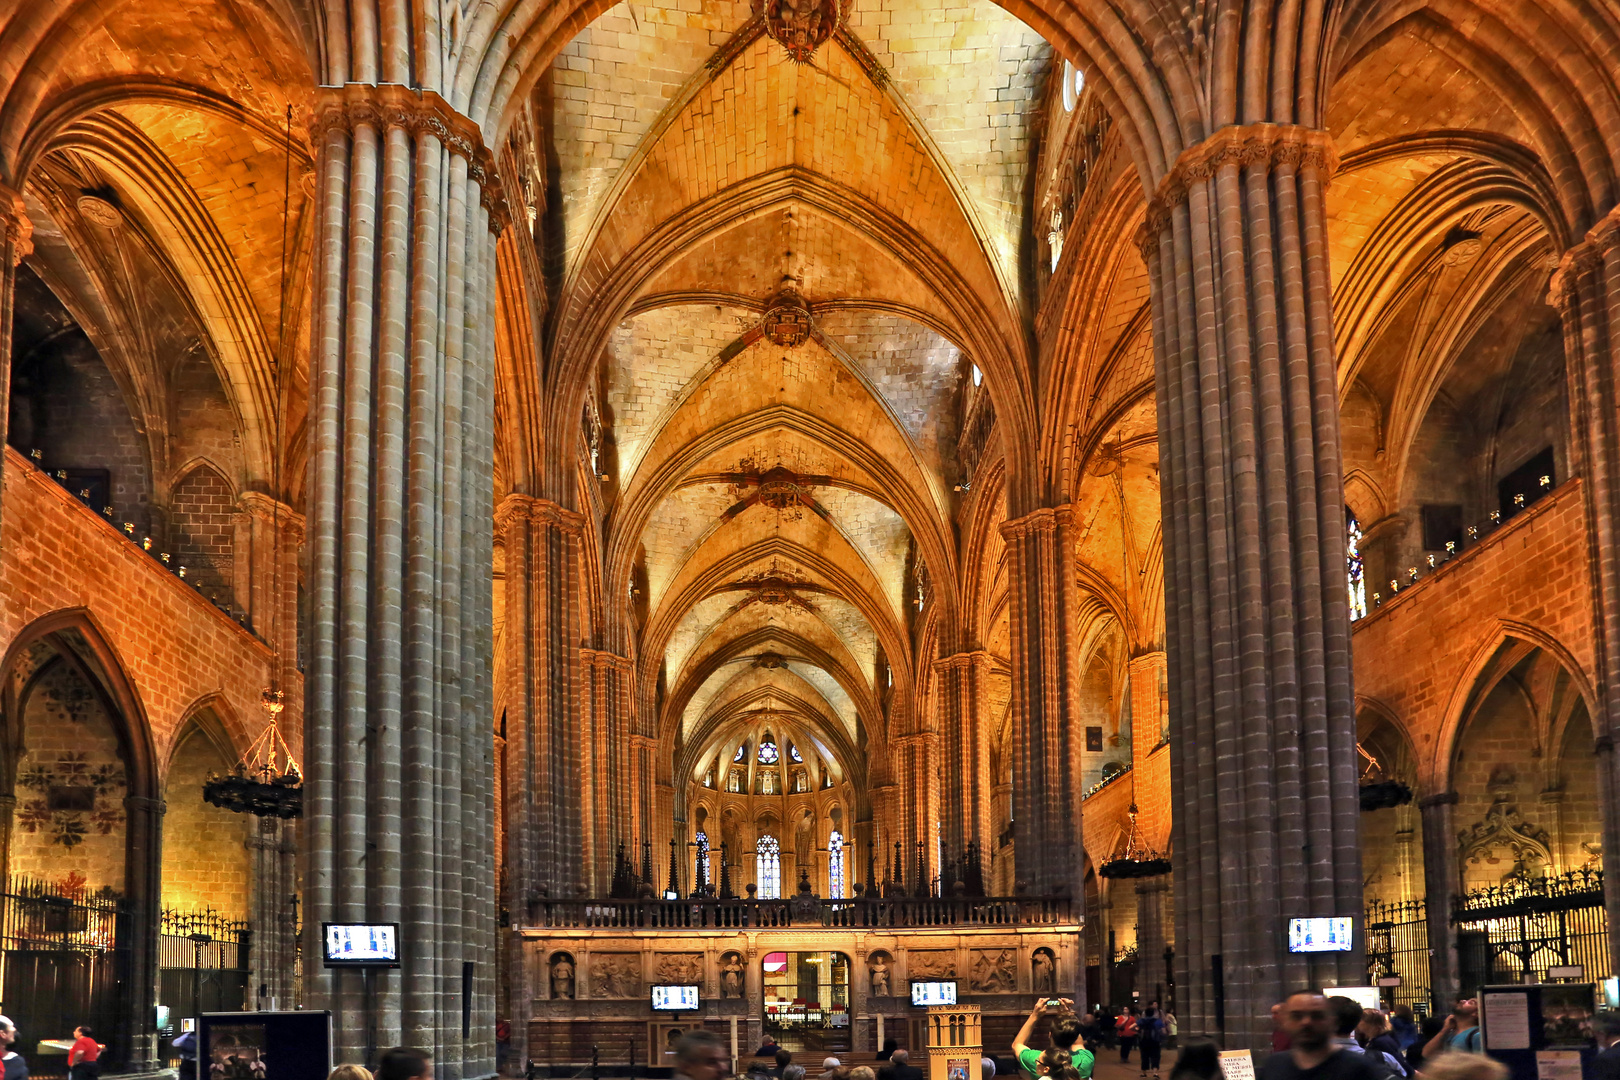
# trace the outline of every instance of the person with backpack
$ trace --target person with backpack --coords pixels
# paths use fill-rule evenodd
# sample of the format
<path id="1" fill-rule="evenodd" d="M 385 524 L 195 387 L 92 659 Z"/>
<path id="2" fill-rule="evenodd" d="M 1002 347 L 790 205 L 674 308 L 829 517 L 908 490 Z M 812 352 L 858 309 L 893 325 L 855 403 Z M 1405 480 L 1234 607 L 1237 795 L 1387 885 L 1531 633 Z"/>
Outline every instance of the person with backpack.
<path id="1" fill-rule="evenodd" d="M 1138 1024 L 1138 1038 L 1140 1049 L 1140 1074 L 1145 1077 L 1151 1072 L 1154 1080 L 1158 1080 L 1161 1056 L 1166 1034 L 1166 1027 L 1164 1021 L 1157 1008 L 1149 1006 L 1144 1012 Z"/>

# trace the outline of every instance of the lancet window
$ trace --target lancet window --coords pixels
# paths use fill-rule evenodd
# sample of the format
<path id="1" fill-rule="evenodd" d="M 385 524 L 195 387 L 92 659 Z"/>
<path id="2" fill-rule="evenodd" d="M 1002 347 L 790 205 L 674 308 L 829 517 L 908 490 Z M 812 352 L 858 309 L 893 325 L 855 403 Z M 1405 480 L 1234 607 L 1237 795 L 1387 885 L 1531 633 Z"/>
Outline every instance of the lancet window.
<path id="1" fill-rule="evenodd" d="M 759 899 L 777 899 L 781 896 L 780 873 L 780 845 L 778 839 L 769 835 L 761 835 L 756 846 L 757 864 L 757 894 Z"/>

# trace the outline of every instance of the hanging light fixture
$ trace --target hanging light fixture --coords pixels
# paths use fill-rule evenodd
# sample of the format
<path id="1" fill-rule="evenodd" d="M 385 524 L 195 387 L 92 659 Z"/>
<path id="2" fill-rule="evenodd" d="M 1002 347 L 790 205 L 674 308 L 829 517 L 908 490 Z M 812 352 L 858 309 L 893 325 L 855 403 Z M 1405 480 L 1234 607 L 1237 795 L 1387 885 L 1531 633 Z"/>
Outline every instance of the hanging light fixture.
<path id="1" fill-rule="evenodd" d="M 1412 789 L 1399 779 L 1388 776 L 1380 761 L 1357 741 L 1357 752 L 1367 762 L 1359 779 L 1359 804 L 1362 811 L 1367 812 L 1396 807 L 1410 802 L 1413 796 Z"/>
<path id="2" fill-rule="evenodd" d="M 278 384 L 273 433 L 272 568 L 271 604 L 278 615 L 272 623 L 270 685 L 261 691 L 261 705 L 267 717 L 266 727 L 238 762 L 226 775 L 211 774 L 203 788 L 204 801 L 229 811 L 283 819 L 299 818 L 302 812 L 302 773 L 278 727 L 285 703 L 278 677 L 282 656 L 279 648 L 284 610 L 279 587 L 281 561 L 280 532 L 282 386 Z M 286 343 L 286 260 L 290 211 L 291 129 L 292 106 L 287 105 L 283 221 L 282 225 L 280 327 L 278 350 Z"/>
<path id="3" fill-rule="evenodd" d="M 238 763 L 224 776 L 211 774 L 204 786 L 203 797 L 208 803 L 233 812 L 288 819 L 300 816 L 302 811 L 302 774 L 279 730 L 279 717 L 284 707 L 283 695 L 279 690 L 265 689 L 260 701 L 268 716 L 267 726 Z"/>
<path id="4" fill-rule="evenodd" d="M 1098 871 L 1101 876 L 1109 878 L 1139 878 L 1158 876 L 1172 871 L 1171 860 L 1145 845 L 1140 835 L 1137 822 L 1138 808 L 1133 802 L 1128 809 L 1129 826 L 1124 847 L 1121 852 L 1102 864 Z"/>

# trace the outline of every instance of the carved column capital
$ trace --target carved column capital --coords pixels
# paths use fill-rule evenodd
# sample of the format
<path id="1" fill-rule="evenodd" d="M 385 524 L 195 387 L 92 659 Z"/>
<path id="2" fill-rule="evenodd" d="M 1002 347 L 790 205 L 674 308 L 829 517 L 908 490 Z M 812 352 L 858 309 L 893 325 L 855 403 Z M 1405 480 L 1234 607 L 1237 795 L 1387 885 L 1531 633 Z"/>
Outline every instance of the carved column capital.
<path id="1" fill-rule="evenodd" d="M 622 675 L 627 676 L 633 671 L 632 660 L 610 652 L 582 647 L 578 650 L 581 666 L 588 669 L 600 669 L 606 671 L 615 671 Z"/>
<path id="2" fill-rule="evenodd" d="M 1282 124 L 1260 123 L 1221 127 L 1205 139 L 1183 150 L 1150 199 L 1137 243 L 1148 260 L 1158 248 L 1159 234 L 1173 210 L 1187 200 L 1190 186 L 1208 179 L 1224 166 L 1235 165 L 1245 168 L 1264 167 L 1268 170 L 1278 167 L 1313 168 L 1323 180 L 1331 176 L 1340 162 L 1331 134 L 1325 130 Z"/>
<path id="3" fill-rule="evenodd" d="M 971 650 L 935 659 L 932 663 L 932 670 L 939 675 L 949 671 L 960 670 L 982 665 L 987 667 L 994 663 L 994 655 L 984 650 Z"/>
<path id="4" fill-rule="evenodd" d="M 378 129 L 403 128 L 414 136 L 434 136 L 446 149 L 468 161 L 470 178 L 480 186 L 480 202 L 490 215 L 490 230 L 498 236 L 511 219 L 510 207 L 497 171 L 495 155 L 485 144 L 479 124 L 454 109 L 439 93 L 398 84 L 349 83 L 342 86 L 318 88 L 310 130 L 312 142 L 318 143 L 332 130 L 352 131 L 355 127 L 368 126 Z"/>
<path id="5" fill-rule="evenodd" d="M 1058 528 L 1069 524 L 1072 518 L 1072 508 L 1067 504 L 1057 507 L 1049 507 L 1037 509 L 1019 518 L 1010 520 L 1001 524 L 1000 531 L 1004 539 L 1011 541 L 1020 540 L 1029 535 L 1055 533 Z"/>
<path id="6" fill-rule="evenodd" d="M 1588 231 L 1582 240 L 1563 253 L 1551 278 L 1546 302 L 1566 317 L 1579 296 L 1579 282 L 1582 277 L 1599 269 L 1606 257 L 1620 251 L 1620 204 L 1613 208 Z"/>
<path id="7" fill-rule="evenodd" d="M 265 493 L 254 491 L 243 492 L 237 501 L 241 511 L 268 527 L 279 527 L 294 544 L 301 542 L 304 536 L 305 524 L 304 516 L 288 505 Z"/>
<path id="8" fill-rule="evenodd" d="M 10 243 L 12 252 L 12 266 L 16 265 L 33 252 L 32 236 L 33 225 L 21 193 L 4 184 L 0 184 L 0 238 Z"/>
<path id="9" fill-rule="evenodd" d="M 495 529 L 497 533 L 505 533 L 513 523 L 523 521 L 532 522 L 552 527 L 575 537 L 582 535 L 585 521 L 584 515 L 576 511 L 570 510 L 550 500 L 524 494 L 514 493 L 505 497 L 496 509 L 495 518 Z"/>

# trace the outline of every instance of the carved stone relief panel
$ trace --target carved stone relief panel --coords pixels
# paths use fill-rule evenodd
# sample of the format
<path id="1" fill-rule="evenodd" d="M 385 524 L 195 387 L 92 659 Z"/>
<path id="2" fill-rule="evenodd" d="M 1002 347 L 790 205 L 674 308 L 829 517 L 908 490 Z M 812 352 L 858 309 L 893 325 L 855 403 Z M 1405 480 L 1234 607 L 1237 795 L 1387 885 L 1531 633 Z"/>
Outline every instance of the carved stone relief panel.
<path id="1" fill-rule="evenodd" d="M 1016 969 L 1012 951 L 1008 949 L 994 950 L 975 950 L 971 953 L 969 987 L 975 994 L 991 994 L 1012 993 L 1016 991 Z"/>
<path id="2" fill-rule="evenodd" d="M 638 998 L 642 993 L 641 956 L 637 953 L 596 953 L 590 958 L 590 996 L 594 998 Z"/>
<path id="3" fill-rule="evenodd" d="M 908 977 L 913 980 L 952 979 L 957 978 L 957 959 L 954 951 L 936 950 L 916 950 L 908 952 L 907 957 Z"/>
<path id="4" fill-rule="evenodd" d="M 682 953 L 678 954 L 658 954 L 655 958 L 653 970 L 655 983 L 663 984 L 701 984 L 702 974 L 702 955 L 697 953 Z"/>

